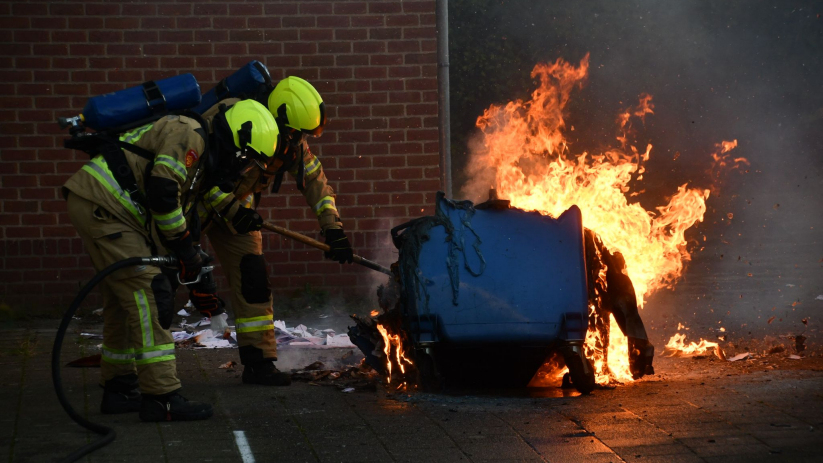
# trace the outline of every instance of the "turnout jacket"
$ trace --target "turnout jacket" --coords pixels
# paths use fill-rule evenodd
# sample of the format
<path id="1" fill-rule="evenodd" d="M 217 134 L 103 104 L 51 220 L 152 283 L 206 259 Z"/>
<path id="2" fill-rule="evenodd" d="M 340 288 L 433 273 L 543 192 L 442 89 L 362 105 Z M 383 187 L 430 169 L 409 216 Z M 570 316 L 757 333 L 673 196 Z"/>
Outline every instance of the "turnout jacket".
<path id="1" fill-rule="evenodd" d="M 154 160 L 150 161 L 137 154 L 124 150 L 126 160 L 134 175 L 139 189 L 147 199 L 148 211 L 134 200 L 129 193 L 121 188 L 102 155 L 96 156 L 64 184 L 64 196 L 68 191 L 101 206 L 124 223 L 150 238 L 151 234 L 150 225 L 153 221 L 159 231 L 168 242 L 181 237 L 187 229 L 185 215 L 196 200 L 200 179 L 191 187 L 198 169 L 198 162 L 206 149 L 205 132 L 198 122 L 185 116 L 169 115 L 149 124 L 120 135 L 119 139 L 154 153 Z"/>
<path id="2" fill-rule="evenodd" d="M 228 186 L 213 186 L 203 194 L 203 204 L 207 213 L 212 213 L 222 218 L 231 231 L 234 232 L 231 222 L 234 215 L 240 207 L 255 208 L 254 197 L 269 188 L 274 176 L 273 172 L 265 173 L 258 168 L 253 168 L 246 173 L 232 186 L 233 190 L 228 192 Z M 335 192 L 329 184 L 319 159 L 304 145 L 305 154 L 304 159 L 304 188 L 302 193 L 308 205 L 313 211 L 317 217 L 321 230 L 333 228 L 342 228 L 339 212 L 335 203 Z M 204 112 L 203 117 L 210 126 L 214 117 L 218 114 L 220 105 L 225 104 L 228 108 L 240 99 L 226 99 Z M 294 179 L 297 175 L 301 155 L 297 153 L 297 162 L 287 171 Z"/>

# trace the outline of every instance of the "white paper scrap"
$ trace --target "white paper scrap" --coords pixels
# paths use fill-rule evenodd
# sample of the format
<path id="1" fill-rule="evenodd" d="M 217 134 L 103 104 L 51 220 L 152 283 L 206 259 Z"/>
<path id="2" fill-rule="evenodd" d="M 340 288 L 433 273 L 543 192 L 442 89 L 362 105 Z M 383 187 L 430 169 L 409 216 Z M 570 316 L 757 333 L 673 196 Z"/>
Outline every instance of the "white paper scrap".
<path id="1" fill-rule="evenodd" d="M 802 359 L 802 357 L 798 355 L 793 354 L 788 356 L 789 359 L 798 360 Z"/>
<path id="2" fill-rule="evenodd" d="M 325 342 L 327 346 L 336 347 L 357 347 L 353 344 L 352 344 L 347 334 L 341 334 L 336 336 L 328 335 L 326 337 Z"/>
<path id="3" fill-rule="evenodd" d="M 182 310 L 178 311 L 177 315 L 184 317 L 192 316 L 191 315 L 191 313 L 190 313 L 184 309 L 180 309 Z"/>
<path id="4" fill-rule="evenodd" d="M 172 333 L 174 341 L 177 342 L 185 341 L 194 337 L 194 334 L 188 333 L 184 331 L 178 331 Z"/>
<path id="5" fill-rule="evenodd" d="M 355 391 L 355 388 L 349 387 L 342 390 L 343 393 L 351 393 Z"/>
<path id="6" fill-rule="evenodd" d="M 745 359 L 750 357 L 752 353 L 748 352 L 746 352 L 734 356 L 728 359 L 731 362 L 733 362 Z"/>
<path id="7" fill-rule="evenodd" d="M 823 300 L 823 295 L 819 295 L 814 299 L 819 300 Z"/>

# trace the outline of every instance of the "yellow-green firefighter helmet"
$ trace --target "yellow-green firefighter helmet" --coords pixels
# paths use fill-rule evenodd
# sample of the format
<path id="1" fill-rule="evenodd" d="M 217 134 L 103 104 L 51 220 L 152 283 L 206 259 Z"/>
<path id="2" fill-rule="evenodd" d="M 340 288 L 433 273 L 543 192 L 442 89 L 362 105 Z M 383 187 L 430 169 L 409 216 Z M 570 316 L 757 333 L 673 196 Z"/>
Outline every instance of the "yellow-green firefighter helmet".
<path id="1" fill-rule="evenodd" d="M 269 95 L 268 102 L 268 108 L 278 121 L 286 126 L 314 136 L 320 136 L 326 123 L 325 105 L 319 93 L 310 83 L 296 76 L 290 76 L 280 81 Z"/>
<path id="2" fill-rule="evenodd" d="M 265 106 L 253 100 L 243 100 L 238 102 L 226 111 L 225 116 L 233 135 L 234 144 L 241 149 L 249 147 L 267 159 L 272 157 L 277 151 L 279 142 L 279 130 L 275 119 Z"/>

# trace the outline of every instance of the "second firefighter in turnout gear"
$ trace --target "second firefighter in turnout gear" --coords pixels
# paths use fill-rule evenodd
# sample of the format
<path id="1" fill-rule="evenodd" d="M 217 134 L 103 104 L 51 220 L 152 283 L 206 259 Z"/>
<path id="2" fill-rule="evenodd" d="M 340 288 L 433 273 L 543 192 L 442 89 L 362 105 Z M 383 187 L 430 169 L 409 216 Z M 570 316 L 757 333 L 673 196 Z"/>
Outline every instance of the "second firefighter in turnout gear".
<path id="1" fill-rule="evenodd" d="M 179 269 L 165 274 L 153 266 L 129 267 L 114 273 L 101 283 L 104 297 L 104 326 L 100 382 L 104 385 L 103 413 L 119 413 L 139 410 L 141 419 L 145 421 L 204 420 L 212 415 L 212 407 L 204 403 L 189 402 L 179 394 L 181 385 L 177 376 L 173 338 L 168 330 L 174 311 L 174 292 L 179 282 L 189 283 L 195 280 L 209 257 L 195 246 L 199 232 L 198 216 L 194 213 L 201 187 L 215 171 L 208 166 L 209 156 L 220 157 L 218 150 L 207 148 L 208 135 L 202 124 L 192 118 L 174 115 L 165 117 L 121 135 L 119 141 L 128 144 L 126 150 L 111 144 L 67 181 L 64 187 L 70 217 L 82 239 L 98 272 L 112 263 L 128 258 L 159 254 L 167 249 L 179 259 Z M 225 114 L 233 123 L 220 127 L 221 137 L 236 142 L 230 154 L 238 158 L 237 167 L 243 167 L 250 151 L 246 146 L 269 146 L 266 151 L 273 152 L 277 141 L 277 130 L 270 115 L 245 114 L 235 118 L 242 111 L 242 107 Z M 199 291 L 204 299 L 210 297 L 202 291 L 214 291 L 202 284 L 190 285 L 192 300 Z"/>
<path id="2" fill-rule="evenodd" d="M 320 162 L 309 150 L 306 141 L 307 136 L 319 136 L 325 124 L 325 106 L 318 92 L 307 82 L 294 76 L 280 82 L 267 98 L 270 112 L 276 120 L 281 139 L 279 149 L 266 159 L 262 158 L 241 172 L 235 177 L 222 179 L 209 187 L 204 196 L 202 215 L 204 223 L 210 223 L 207 234 L 231 286 L 241 362 L 244 366 L 243 381 L 251 384 L 284 385 L 290 382 L 289 376 L 278 371 L 273 363 L 277 358 L 276 342 L 274 334 L 271 287 L 262 251 L 261 229 L 263 220 L 255 210 L 261 194 L 267 190 L 277 192 L 286 172 L 297 181 L 297 186 L 316 215 L 321 229 L 332 249 L 327 256 L 342 263 L 351 262 L 353 253 L 336 208 L 334 191 L 328 183 Z M 227 99 L 203 113 L 215 128 L 223 123 L 223 108 L 249 104 L 250 100 Z"/>

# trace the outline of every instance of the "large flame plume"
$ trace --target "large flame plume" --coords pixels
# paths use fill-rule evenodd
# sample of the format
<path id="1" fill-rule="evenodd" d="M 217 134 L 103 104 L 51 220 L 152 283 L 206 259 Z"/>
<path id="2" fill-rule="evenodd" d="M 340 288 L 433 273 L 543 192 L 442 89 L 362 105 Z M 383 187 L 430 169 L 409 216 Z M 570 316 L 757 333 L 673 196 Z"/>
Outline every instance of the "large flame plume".
<path id="1" fill-rule="evenodd" d="M 659 288 L 671 288 L 681 275 L 690 254 L 686 248 L 685 231 L 703 219 L 710 190 L 679 185 L 665 203 L 649 211 L 629 199 L 637 194 L 630 191 L 629 182 L 642 180 L 645 173 L 644 163 L 651 157 L 652 145 L 638 148 L 630 143 L 631 126 L 655 111 L 651 95 L 642 94 L 636 106 L 624 110 L 617 118 L 617 146 L 601 154 L 573 153 L 564 136 L 564 111 L 573 90 L 582 86 L 588 73 L 589 59 L 587 54 L 577 66 L 559 59 L 552 64 L 537 64 L 530 75 L 540 82 L 530 99 L 512 101 L 504 105 L 491 105 L 476 122 L 482 133 L 482 146 L 476 151 L 468 164 L 469 181 L 464 190 L 471 196 L 481 196 L 472 192 L 485 192 L 491 186 L 498 190 L 499 197 L 509 199 L 513 206 L 557 217 L 574 204 L 581 208 L 584 226 L 596 232 L 609 250 L 621 252 L 626 262 L 626 271 L 635 288 L 638 304 L 642 307 L 646 297 Z M 596 365 L 598 384 L 612 381 L 630 381 L 626 340 L 612 319 L 610 342 L 598 344 L 596 332 L 589 332 L 588 353 Z M 725 154 L 737 144 L 736 140 L 719 144 L 712 169 L 719 169 L 742 162 Z M 610 352 L 603 353 L 606 343 Z"/>

